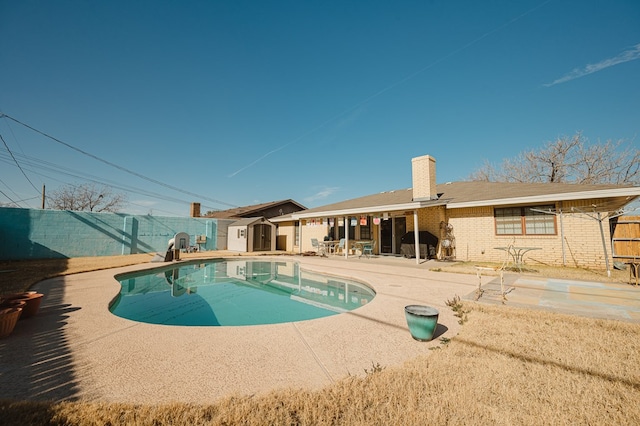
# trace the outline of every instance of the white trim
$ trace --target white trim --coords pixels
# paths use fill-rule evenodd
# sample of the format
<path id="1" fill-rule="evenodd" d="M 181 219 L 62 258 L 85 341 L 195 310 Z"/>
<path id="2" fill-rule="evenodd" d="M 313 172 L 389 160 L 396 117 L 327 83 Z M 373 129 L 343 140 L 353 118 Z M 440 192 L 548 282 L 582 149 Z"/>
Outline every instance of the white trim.
<path id="1" fill-rule="evenodd" d="M 415 202 L 400 204 L 382 205 L 366 207 L 359 207 L 347 209 L 343 209 L 322 211 L 293 213 L 292 216 L 294 220 L 323 217 L 330 217 L 348 215 L 353 215 L 379 213 L 397 211 L 411 211 L 422 208 L 446 205 L 446 201 L 434 202 L 434 199 L 429 201 L 419 202 Z"/>
<path id="2" fill-rule="evenodd" d="M 546 194 L 535 196 L 518 197 L 501 199 L 484 200 L 468 202 L 452 203 L 447 204 L 447 209 L 506 205 L 515 204 L 520 204 L 543 203 L 559 201 L 576 200 L 622 197 L 629 196 L 629 202 L 632 202 L 635 197 L 640 196 L 640 188 L 633 188 L 625 188 L 590 191 L 585 191 L 569 193 L 560 193 Z"/>
<path id="3" fill-rule="evenodd" d="M 418 210 L 414 210 L 413 214 L 414 226 L 414 241 L 416 260 L 416 264 L 419 265 L 420 263 L 420 245 L 418 219 Z M 428 246 L 427 248 L 427 253 L 425 257 L 427 260 L 428 258 Z"/>

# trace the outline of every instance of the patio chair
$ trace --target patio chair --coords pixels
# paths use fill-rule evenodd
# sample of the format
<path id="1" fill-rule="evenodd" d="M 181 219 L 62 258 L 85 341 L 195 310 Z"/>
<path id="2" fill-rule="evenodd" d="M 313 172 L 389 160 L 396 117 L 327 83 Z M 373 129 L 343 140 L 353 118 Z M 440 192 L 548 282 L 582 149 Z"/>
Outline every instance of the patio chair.
<path id="1" fill-rule="evenodd" d="M 338 245 L 335 246 L 334 249 L 333 253 L 336 254 L 339 252 L 343 253 L 344 252 L 345 244 L 345 239 L 343 238 L 342 237 L 339 241 Z"/>
<path id="2" fill-rule="evenodd" d="M 496 267 L 489 267 L 475 266 L 477 278 L 479 279 L 475 300 L 479 300 L 479 299 L 485 291 L 482 287 L 482 271 L 494 271 L 499 273 L 500 279 L 500 296 L 502 304 L 505 304 L 507 300 L 506 295 L 508 291 L 505 288 L 505 282 L 504 273 L 508 266 L 510 262 L 511 251 L 513 247 L 513 242 L 508 245 L 506 251 L 506 255 L 504 260 L 500 266 Z"/>
<path id="3" fill-rule="evenodd" d="M 319 255 L 320 251 L 320 247 L 319 244 L 318 239 L 314 238 L 311 239 L 312 248 L 314 248 L 317 254 L 318 253 Z"/>
<path id="4" fill-rule="evenodd" d="M 373 253 L 375 249 L 376 243 L 376 239 L 372 241 L 363 245 L 362 255 L 366 256 L 368 258 L 373 255 Z"/>

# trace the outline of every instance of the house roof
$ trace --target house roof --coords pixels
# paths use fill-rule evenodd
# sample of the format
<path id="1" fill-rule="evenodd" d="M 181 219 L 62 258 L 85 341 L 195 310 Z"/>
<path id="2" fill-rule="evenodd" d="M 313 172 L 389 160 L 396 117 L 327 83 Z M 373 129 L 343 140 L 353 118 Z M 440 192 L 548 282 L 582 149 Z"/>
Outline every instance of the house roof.
<path id="1" fill-rule="evenodd" d="M 609 185 L 563 184 L 553 183 L 511 183 L 476 181 L 464 181 L 436 185 L 437 199 L 414 202 L 412 188 L 379 193 L 327 205 L 298 212 L 272 221 L 293 220 L 323 216 L 327 217 L 354 214 L 377 213 L 407 210 L 442 205 L 449 209 L 488 206 L 553 203 L 559 201 L 599 199 L 605 200 L 596 207 L 603 211 L 618 210 L 640 196 L 640 187 Z"/>
<path id="2" fill-rule="evenodd" d="M 246 227 L 258 222 L 262 222 L 269 223 L 269 220 L 264 218 L 265 217 L 254 217 L 250 218 L 243 218 L 236 221 L 230 224 L 229 227 Z"/>
<path id="3" fill-rule="evenodd" d="M 221 219 L 238 218 L 250 216 L 260 216 L 263 211 L 286 204 L 292 204 L 300 208 L 300 210 L 304 210 L 307 208 L 291 199 L 287 199 L 285 200 L 275 201 L 253 205 L 240 207 L 224 210 L 208 212 L 207 217 L 209 217 Z"/>
<path id="4" fill-rule="evenodd" d="M 540 203 L 562 201 L 596 199 L 609 199 L 609 204 L 616 205 L 620 208 L 640 195 L 640 187 L 623 186 L 610 184 L 597 184 L 543 183 L 514 183 L 469 181 L 441 185 L 437 186 L 438 193 L 443 193 L 441 198 L 448 199 L 447 208 L 459 208 L 494 205 L 501 205 L 531 203 Z"/>

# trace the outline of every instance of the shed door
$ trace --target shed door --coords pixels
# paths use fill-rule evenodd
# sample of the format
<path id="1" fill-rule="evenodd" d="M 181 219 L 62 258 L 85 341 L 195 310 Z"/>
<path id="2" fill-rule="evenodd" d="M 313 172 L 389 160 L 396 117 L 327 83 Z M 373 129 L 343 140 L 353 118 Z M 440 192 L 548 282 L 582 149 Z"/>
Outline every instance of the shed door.
<path id="1" fill-rule="evenodd" d="M 271 250 L 271 225 L 265 224 L 258 224 L 254 226 L 253 251 L 266 251 Z"/>

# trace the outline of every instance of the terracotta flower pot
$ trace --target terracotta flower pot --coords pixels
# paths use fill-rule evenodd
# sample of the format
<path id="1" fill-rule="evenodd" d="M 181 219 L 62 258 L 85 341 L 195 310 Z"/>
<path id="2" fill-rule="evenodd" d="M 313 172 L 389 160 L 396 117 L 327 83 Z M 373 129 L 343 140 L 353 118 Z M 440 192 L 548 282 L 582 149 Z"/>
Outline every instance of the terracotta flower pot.
<path id="1" fill-rule="evenodd" d="M 22 308 L 17 307 L 1 308 L 0 311 L 0 338 L 3 338 L 9 336 L 13 330 L 22 312 Z"/>
<path id="2" fill-rule="evenodd" d="M 25 292 L 23 293 L 18 293 L 5 296 L 3 303 L 14 301 L 22 301 L 26 303 L 25 307 L 23 309 L 22 314 L 20 317 L 21 319 L 28 318 L 36 314 L 40 306 L 42 299 L 44 295 L 40 293 L 34 292 Z"/>
<path id="3" fill-rule="evenodd" d="M 24 309 L 25 305 L 26 307 L 26 302 L 23 300 L 17 299 L 13 299 L 15 300 L 2 300 L 0 303 L 0 309 L 9 308 L 19 308 Z"/>

